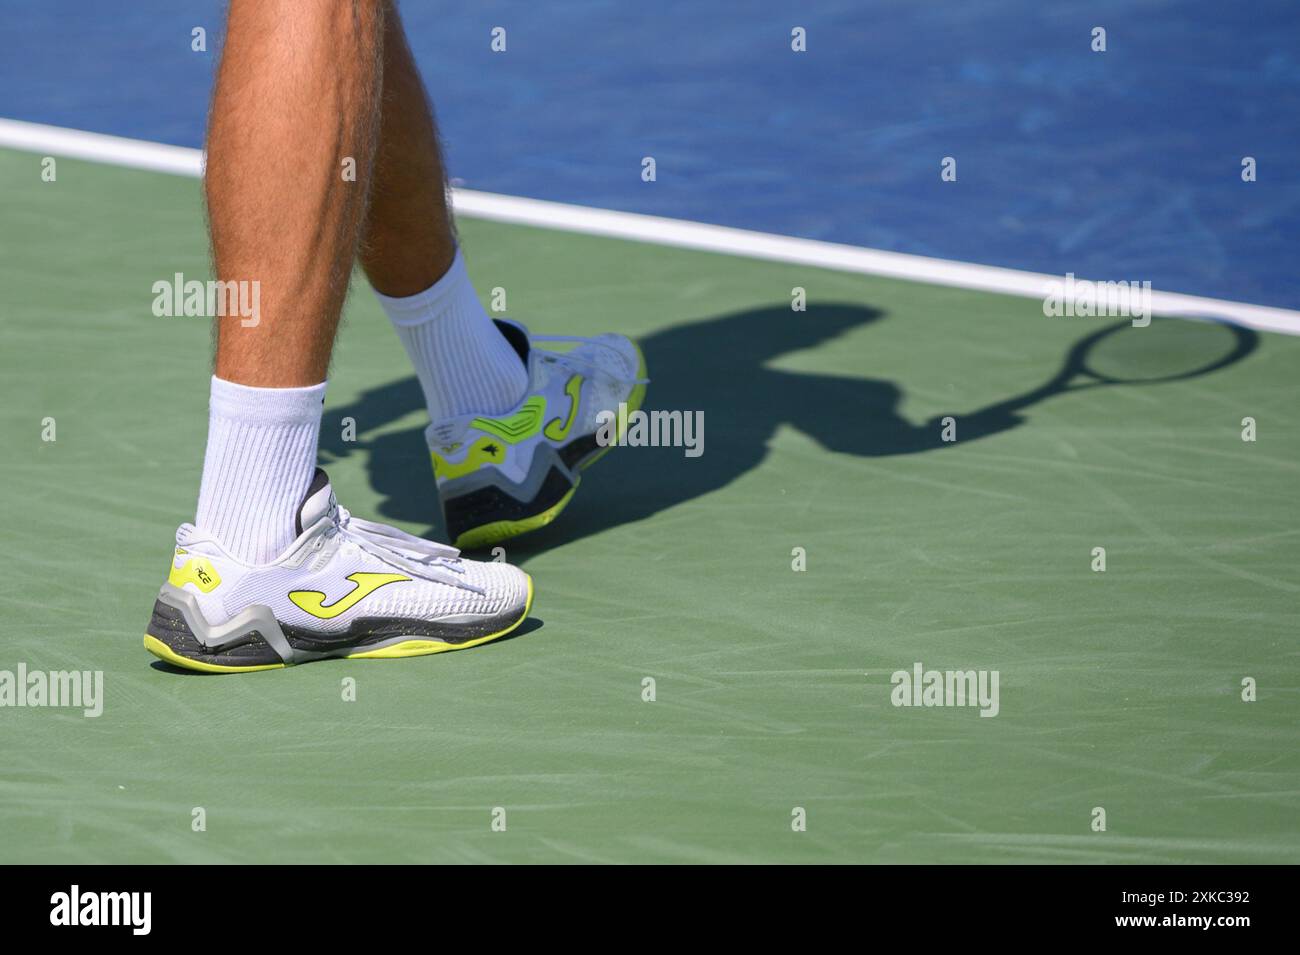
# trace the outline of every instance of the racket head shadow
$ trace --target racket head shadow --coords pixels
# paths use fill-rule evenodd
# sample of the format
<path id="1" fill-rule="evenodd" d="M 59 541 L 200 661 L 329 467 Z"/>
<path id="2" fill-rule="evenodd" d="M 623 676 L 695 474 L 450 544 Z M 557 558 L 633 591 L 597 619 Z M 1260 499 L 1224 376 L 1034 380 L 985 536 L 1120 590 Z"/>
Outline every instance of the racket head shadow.
<path id="1" fill-rule="evenodd" d="M 1079 375 L 1098 383 L 1136 385 L 1167 383 L 1201 377 L 1241 361 L 1258 347 L 1260 335 L 1252 329 L 1216 319 L 1153 317 L 1147 326 L 1134 326 L 1130 320 L 1123 320 L 1085 336 L 1073 346 L 1067 358 L 1066 371 L 1071 378 Z"/>

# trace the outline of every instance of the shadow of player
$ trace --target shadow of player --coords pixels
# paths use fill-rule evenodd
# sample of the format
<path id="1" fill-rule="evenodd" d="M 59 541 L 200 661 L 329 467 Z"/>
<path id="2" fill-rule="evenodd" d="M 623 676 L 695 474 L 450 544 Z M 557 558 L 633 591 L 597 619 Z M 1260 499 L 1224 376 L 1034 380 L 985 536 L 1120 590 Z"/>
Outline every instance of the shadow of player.
<path id="1" fill-rule="evenodd" d="M 787 423 L 833 452 L 870 457 L 917 453 L 952 446 L 943 440 L 941 417 L 914 425 L 899 413 L 904 391 L 891 381 L 778 370 L 766 364 L 785 354 L 823 344 L 847 332 L 879 320 L 885 314 L 874 308 L 845 304 L 810 304 L 806 313 L 792 313 L 788 305 L 743 311 L 660 330 L 640 340 L 651 378 L 645 410 L 704 411 L 704 454 L 688 459 L 680 447 L 628 447 L 603 458 L 591 471 L 575 500 L 555 524 L 519 539 L 510 549 L 527 554 L 554 547 L 605 529 L 648 518 L 666 509 L 723 488 L 763 462 L 776 427 Z M 342 457 L 365 452 L 371 485 L 383 498 L 379 511 L 385 518 L 427 525 L 426 536 L 445 540 L 422 427 L 382 431 L 385 426 L 424 405 L 417 379 L 412 376 L 365 391 L 355 403 L 328 411 L 321 441 L 322 456 Z M 1023 409 L 1067 389 L 1084 365 L 1089 346 L 1128 322 L 1124 321 L 1081 338 L 1067 355 L 1062 369 L 1046 384 L 973 412 L 951 411 L 959 422 L 961 443 L 1006 431 L 1024 422 Z M 1229 356 L 1201 371 L 1213 370 L 1240 359 L 1255 347 L 1255 333 L 1235 329 L 1238 346 Z M 347 443 L 340 438 L 342 417 L 355 418 L 358 439 Z"/>

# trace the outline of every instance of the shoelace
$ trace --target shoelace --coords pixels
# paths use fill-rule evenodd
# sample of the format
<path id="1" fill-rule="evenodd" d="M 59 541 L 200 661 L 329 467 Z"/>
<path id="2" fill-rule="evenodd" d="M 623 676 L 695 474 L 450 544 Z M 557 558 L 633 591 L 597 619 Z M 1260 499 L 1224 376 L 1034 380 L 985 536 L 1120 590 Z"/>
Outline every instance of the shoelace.
<path id="1" fill-rule="evenodd" d="M 465 572 L 457 549 L 412 535 L 392 526 L 353 517 L 347 509 L 338 504 L 335 516 L 335 529 L 342 537 L 378 559 L 414 576 L 483 594 L 485 590 L 463 580 Z"/>
<path id="2" fill-rule="evenodd" d="M 575 371 L 594 371 L 616 381 L 627 384 L 645 384 L 649 382 L 649 378 L 631 377 L 617 374 L 591 360 L 565 352 L 560 352 L 543 349 L 535 349 L 539 353 Z M 530 343 L 546 341 L 597 345 L 611 351 L 618 357 L 621 365 L 623 354 L 615 347 L 608 343 L 591 338 L 580 336 L 548 335 L 530 335 Z"/>

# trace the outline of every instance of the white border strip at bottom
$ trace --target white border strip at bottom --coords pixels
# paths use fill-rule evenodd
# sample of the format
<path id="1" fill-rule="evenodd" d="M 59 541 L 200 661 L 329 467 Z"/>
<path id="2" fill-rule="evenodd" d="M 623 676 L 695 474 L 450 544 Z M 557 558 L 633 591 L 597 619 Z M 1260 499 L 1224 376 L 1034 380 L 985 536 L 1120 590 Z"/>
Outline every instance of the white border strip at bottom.
<path id="1" fill-rule="evenodd" d="M 1053 286 L 1060 286 L 1064 277 L 947 260 L 646 215 L 455 188 L 452 196 L 457 214 L 482 219 L 816 267 L 1043 300 Z M 201 176 L 204 156 L 200 150 L 0 118 L 0 146 L 121 166 L 187 176 Z M 1260 330 L 1300 335 L 1300 311 L 1152 290 L 1151 309 L 1155 314 L 1227 320 Z"/>

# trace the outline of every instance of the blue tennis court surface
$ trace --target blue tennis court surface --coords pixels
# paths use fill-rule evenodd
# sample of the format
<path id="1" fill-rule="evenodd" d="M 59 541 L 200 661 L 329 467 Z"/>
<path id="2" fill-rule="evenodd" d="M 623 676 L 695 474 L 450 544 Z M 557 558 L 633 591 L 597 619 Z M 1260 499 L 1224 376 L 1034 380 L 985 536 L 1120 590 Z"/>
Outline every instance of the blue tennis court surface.
<path id="1" fill-rule="evenodd" d="M 1294 308 L 1300 300 L 1294 237 L 1300 233 L 1300 188 L 1293 162 L 1300 149 L 1300 6 L 1286 2 L 1104 2 L 1080 5 L 998 0 L 976 4 L 888 2 L 702 4 L 675 0 L 652 5 L 569 1 L 546 3 L 404 4 L 409 35 L 440 115 L 454 177 L 475 188 L 1038 271 L 1152 282 L 1157 288 Z M 200 146 L 223 11 L 218 2 L 105 4 L 76 0 L 0 9 L 0 116 L 191 146 Z M 807 29 L 807 53 L 789 49 L 793 26 Z M 507 52 L 489 50 L 490 30 L 506 28 Z M 191 52 L 191 30 L 208 30 L 208 52 Z M 657 182 L 640 180 L 642 157 L 656 157 Z M 941 160 L 957 159 L 957 182 L 940 181 Z M 1241 181 L 1244 156 L 1257 159 L 1258 181 Z M 1091 30 L 1107 30 L 1107 51 L 1091 51 Z"/>

